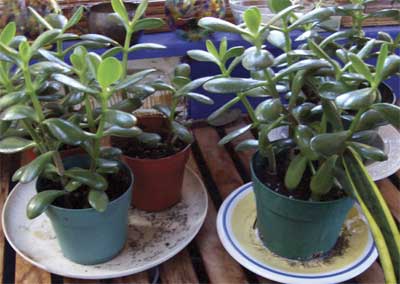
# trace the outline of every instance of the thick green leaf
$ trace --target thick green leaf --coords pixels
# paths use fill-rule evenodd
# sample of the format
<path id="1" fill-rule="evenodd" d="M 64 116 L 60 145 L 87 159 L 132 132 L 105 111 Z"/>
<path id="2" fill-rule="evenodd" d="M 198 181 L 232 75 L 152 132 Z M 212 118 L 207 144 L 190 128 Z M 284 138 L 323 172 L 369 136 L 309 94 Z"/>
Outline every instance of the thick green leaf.
<path id="1" fill-rule="evenodd" d="M 100 157 L 106 159 L 119 159 L 122 154 L 122 152 L 119 148 L 113 147 L 101 147 L 100 150 Z"/>
<path id="2" fill-rule="evenodd" d="M 127 77 L 117 84 L 114 88 L 116 90 L 121 90 L 126 88 L 138 82 L 144 78 L 148 75 L 156 71 L 155 69 L 145 69 L 147 70 L 140 71 L 132 75 L 127 76 Z"/>
<path id="3" fill-rule="evenodd" d="M 64 27 L 62 31 L 64 32 L 77 24 L 81 19 L 83 14 L 84 8 L 83 6 L 82 6 L 78 8 L 71 17 L 68 22 Z"/>
<path id="4" fill-rule="evenodd" d="M 132 52 L 144 49 L 164 49 L 167 47 L 165 46 L 160 44 L 152 43 L 139 43 L 134 45 L 129 48 L 129 52 Z"/>
<path id="5" fill-rule="evenodd" d="M 329 100 L 333 100 L 340 95 L 347 92 L 351 90 L 347 85 L 341 82 L 335 81 L 326 81 L 319 86 L 319 96 L 325 99 Z"/>
<path id="6" fill-rule="evenodd" d="M 274 61 L 274 59 L 272 55 L 269 51 L 265 50 L 259 50 L 253 47 L 251 47 L 245 51 L 243 55 L 242 64 L 245 69 L 250 71 L 254 71 L 263 70 L 273 65 Z"/>
<path id="7" fill-rule="evenodd" d="M 352 63 L 353 68 L 360 74 L 364 76 L 369 82 L 373 82 L 374 80 L 373 76 L 368 67 L 357 55 L 350 53 L 348 56 L 350 60 Z"/>
<path id="8" fill-rule="evenodd" d="M 59 190 L 47 190 L 40 192 L 31 198 L 29 202 L 28 202 L 26 214 L 29 219 L 33 219 L 37 217 L 46 211 L 49 205 L 50 205 L 59 197 L 63 196 L 67 193 L 66 192 Z"/>
<path id="9" fill-rule="evenodd" d="M 65 175 L 70 178 L 81 183 L 86 185 L 93 189 L 104 191 L 108 188 L 108 184 L 106 180 L 103 176 L 99 174 L 86 169 L 76 168 L 72 168 L 65 171 Z"/>
<path id="10" fill-rule="evenodd" d="M 112 124 L 114 124 L 120 127 L 126 128 L 130 128 L 136 125 L 137 120 L 135 116 L 129 113 L 124 112 L 118 110 L 110 109 L 106 111 L 105 116 L 106 121 Z"/>
<path id="11" fill-rule="evenodd" d="M 91 52 L 87 54 L 86 58 L 86 62 L 89 69 L 93 78 L 96 78 L 98 69 L 98 65 L 99 66 L 102 59 L 99 55 L 93 52 Z"/>
<path id="12" fill-rule="evenodd" d="M 265 82 L 257 80 L 241 78 L 216 78 L 218 79 L 213 79 L 209 81 L 204 84 L 204 89 L 210 92 L 221 93 L 237 93 L 244 92 L 257 87 L 261 86 L 265 84 Z"/>
<path id="13" fill-rule="evenodd" d="M 375 147 L 373 147 L 369 145 L 356 142 L 349 142 L 349 145 L 355 149 L 360 155 L 362 158 L 377 161 L 384 161 L 388 159 L 388 156 L 382 150 Z"/>
<path id="14" fill-rule="evenodd" d="M 136 98 L 129 98 L 118 102 L 110 107 L 111 109 L 115 109 L 130 113 L 136 110 L 142 106 L 142 102 L 140 99 Z"/>
<path id="15" fill-rule="evenodd" d="M 361 116 L 357 126 L 357 130 L 366 130 L 373 129 L 379 126 L 381 126 L 387 123 L 387 122 L 382 114 L 376 110 L 372 109 L 367 110 L 369 111 L 364 112 Z"/>
<path id="16" fill-rule="evenodd" d="M 284 182 L 286 187 L 290 190 L 292 190 L 296 188 L 299 184 L 302 178 L 307 165 L 307 158 L 300 154 L 299 154 L 294 157 L 294 158 L 290 163 L 288 168 L 286 172 Z"/>
<path id="17" fill-rule="evenodd" d="M 107 194 L 105 192 L 96 190 L 90 190 L 88 197 L 89 204 L 96 210 L 99 212 L 104 212 L 107 208 L 109 201 Z"/>
<path id="18" fill-rule="evenodd" d="M 337 107 L 335 103 L 332 101 L 323 99 L 322 102 L 322 107 L 324 115 L 325 115 L 328 122 L 335 131 L 339 131 L 343 130 L 343 124 L 340 116 L 340 112 Z"/>
<path id="19" fill-rule="evenodd" d="M 75 180 L 70 180 L 64 187 L 64 189 L 68 192 L 72 192 L 76 190 L 83 185 L 82 184 L 82 183 Z"/>
<path id="20" fill-rule="evenodd" d="M 225 62 L 231 58 L 235 58 L 239 57 L 243 54 L 245 50 L 244 47 L 240 46 L 236 46 L 238 47 L 233 47 L 231 48 L 223 55 L 222 62 Z"/>
<path id="21" fill-rule="evenodd" d="M 190 57 L 195 60 L 203 62 L 212 62 L 218 65 L 219 65 L 219 59 L 212 54 L 208 52 L 201 50 L 189 50 L 187 53 L 189 57 Z"/>
<path id="22" fill-rule="evenodd" d="M 83 34 L 85 35 L 81 35 L 80 38 L 82 40 L 99 42 L 100 43 L 110 44 L 116 46 L 120 45 L 114 40 L 106 36 L 97 34 Z"/>
<path id="23" fill-rule="evenodd" d="M 341 154 L 345 149 L 346 145 L 346 141 L 348 140 L 350 133 L 349 131 L 340 131 L 342 132 L 328 133 L 320 134 L 313 137 L 310 142 L 311 148 L 318 153 L 324 156 L 331 156 L 337 154 Z"/>
<path id="24" fill-rule="evenodd" d="M 236 97 L 226 103 L 212 113 L 207 119 L 208 123 L 212 125 L 217 125 L 221 124 L 217 122 L 221 121 L 223 122 L 227 121 L 227 123 L 231 122 L 235 120 L 240 116 L 241 111 L 236 112 L 237 114 L 234 113 L 232 117 L 231 118 L 231 113 L 228 112 L 232 106 L 233 106 L 240 101 L 240 97 Z M 227 120 L 225 117 L 227 113 Z"/>
<path id="25" fill-rule="evenodd" d="M 175 76 L 172 80 L 173 86 L 177 89 L 182 88 L 182 87 L 190 82 L 190 79 L 186 77 L 179 76 Z"/>
<path id="26" fill-rule="evenodd" d="M 126 8 L 122 0 L 111 0 L 111 4 L 114 11 L 114 13 L 115 11 L 127 26 L 130 20 L 129 19 L 129 18 Z"/>
<path id="27" fill-rule="evenodd" d="M 27 95 L 25 91 L 18 91 L 10 93 L 9 93 L 0 97 L 0 112 L 13 105 L 22 102 L 26 97 L 27 99 Z"/>
<path id="28" fill-rule="evenodd" d="M 320 22 L 324 20 L 328 19 L 335 14 L 335 8 L 333 7 L 328 7 L 324 8 L 320 8 L 314 9 L 304 15 L 296 20 L 288 29 L 293 30 L 297 28 L 302 25 L 315 22 Z"/>
<path id="29" fill-rule="evenodd" d="M 364 131 L 359 131 L 355 133 L 351 136 L 353 141 L 372 146 L 382 149 L 384 149 L 384 142 L 379 134 L 380 133 L 376 130 L 362 130 Z"/>
<path id="30" fill-rule="evenodd" d="M 235 151 L 241 151 L 254 150 L 258 149 L 259 144 L 258 140 L 254 139 L 248 139 L 241 142 L 235 147 Z"/>
<path id="31" fill-rule="evenodd" d="M 108 136 L 127 137 L 135 137 L 141 134 L 142 132 L 139 128 L 135 127 L 128 128 L 124 128 L 116 126 L 111 126 L 105 131 L 103 135 L 104 137 Z"/>
<path id="32" fill-rule="evenodd" d="M 18 137 L 7 137 L 1 140 L 0 141 L 0 153 L 5 154 L 10 154 L 22 151 L 36 146 L 36 144 L 34 141 L 28 140 L 24 138 Z"/>
<path id="33" fill-rule="evenodd" d="M 339 108 L 347 110 L 358 110 L 358 109 L 367 107 L 374 103 L 374 102 L 376 98 L 376 92 L 371 88 L 362 88 L 364 89 L 360 89 L 353 91 L 348 92 L 337 97 L 335 100 L 336 103 Z"/>
<path id="34" fill-rule="evenodd" d="M 252 128 L 252 126 L 251 124 L 235 130 L 231 132 L 220 140 L 218 143 L 218 145 L 224 145 L 230 142 L 238 137 L 242 135 Z"/>
<path id="35" fill-rule="evenodd" d="M 57 139 L 63 143 L 70 145 L 77 146 L 81 144 L 84 140 L 89 139 L 82 130 L 81 128 L 70 122 L 66 120 L 59 118 L 50 118 L 43 122 L 48 128 L 52 135 Z"/>
<path id="36" fill-rule="evenodd" d="M 14 105 L 5 110 L 0 116 L 0 119 L 6 121 L 10 121 L 24 119 L 28 118 L 32 120 L 37 121 L 39 120 L 37 115 L 35 111 L 32 107 L 25 105 Z"/>
<path id="37" fill-rule="evenodd" d="M 206 46 L 208 53 L 209 53 L 215 57 L 215 58 L 219 58 L 219 52 L 211 40 L 206 40 Z"/>
<path id="38" fill-rule="evenodd" d="M 139 5 L 136 9 L 134 16 L 132 20 L 132 22 L 136 22 L 137 21 L 143 16 L 144 16 L 146 10 L 148 6 L 148 0 L 142 0 Z"/>
<path id="39" fill-rule="evenodd" d="M 112 57 L 108 57 L 101 62 L 98 67 L 97 74 L 97 79 L 101 87 L 104 89 L 108 88 L 109 86 L 117 81 L 121 78 L 123 72 L 121 63 L 116 58 Z"/>
<path id="40" fill-rule="evenodd" d="M 282 50 L 286 49 L 285 48 L 285 37 L 284 33 L 280 31 L 273 30 L 271 31 L 270 31 L 267 38 L 268 42 L 272 44 L 272 45 L 281 49 Z"/>
<path id="41" fill-rule="evenodd" d="M 51 13 L 46 15 L 45 20 L 55 29 L 63 29 L 66 25 L 68 21 L 66 17 L 63 15 L 61 14 Z"/>
<path id="42" fill-rule="evenodd" d="M 53 79 L 72 88 L 77 90 L 80 91 L 91 94 L 97 94 L 98 92 L 96 90 L 84 85 L 78 81 L 72 78 L 62 74 L 54 74 L 52 75 L 52 79 Z"/>
<path id="43" fill-rule="evenodd" d="M 313 131 L 312 130 L 309 126 L 305 125 L 300 125 L 296 127 L 295 132 L 295 140 L 302 154 L 310 160 L 315 160 L 319 157 L 317 153 L 311 149 L 310 142 L 314 135 Z"/>
<path id="44" fill-rule="evenodd" d="M 327 68 L 331 67 L 330 63 L 325 60 L 317 59 L 304 59 L 306 60 L 299 61 L 291 65 L 277 73 L 275 78 L 273 79 L 277 82 L 282 78 L 291 73 L 296 72 L 301 70 L 303 71 L 320 69 L 321 68 Z"/>
<path id="45" fill-rule="evenodd" d="M 338 157 L 339 156 L 335 155 L 330 157 L 324 162 L 322 164 L 318 169 L 311 179 L 310 188 L 314 197 L 318 200 L 321 198 L 318 198 L 328 193 L 331 189 L 334 183 L 334 173 L 335 165 Z"/>
<path id="46" fill-rule="evenodd" d="M 0 119 L 0 137 L 6 137 L 5 135 L 10 128 L 11 124 L 11 121 L 1 121 Z"/>
<path id="47" fill-rule="evenodd" d="M 14 37 L 15 37 L 16 31 L 16 26 L 15 22 L 9 22 L 3 29 L 0 34 L 0 42 L 1 42 L 6 45 L 9 45 Z"/>
<path id="48" fill-rule="evenodd" d="M 379 103 L 373 105 L 372 108 L 380 113 L 384 119 L 397 128 L 400 128 L 400 107 L 396 105 L 385 103 Z"/>
<path id="49" fill-rule="evenodd" d="M 386 58 L 384 63 L 382 72 L 380 77 L 382 81 L 383 80 L 387 79 L 389 76 L 394 75 L 397 73 L 400 73 L 400 56 L 392 54 L 393 55 L 390 55 Z"/>
<path id="50" fill-rule="evenodd" d="M 30 69 L 33 74 L 37 74 L 37 75 L 45 73 L 49 74 L 56 73 L 66 73 L 70 71 L 72 69 L 68 66 L 65 66 L 65 64 L 61 64 L 54 62 L 43 61 L 30 65 Z"/>
<path id="51" fill-rule="evenodd" d="M 170 117 L 171 113 L 171 108 L 169 106 L 165 105 L 154 105 L 152 108 L 158 111 L 167 117 Z"/>
<path id="52" fill-rule="evenodd" d="M 212 31 L 227 32 L 241 34 L 245 33 L 245 31 L 237 26 L 227 21 L 220 19 L 212 17 L 204 17 L 199 20 L 198 24 L 199 26 Z"/>
<path id="53" fill-rule="evenodd" d="M 277 13 L 291 6 L 292 4 L 290 0 L 267 0 L 267 3 L 272 12 Z"/>
<path id="54" fill-rule="evenodd" d="M 19 55 L 17 51 L 15 49 L 8 46 L 1 42 L 0 43 L 0 52 L 3 53 L 4 53 L 4 55 L 17 61 L 19 60 Z"/>
<path id="55" fill-rule="evenodd" d="M 197 89 L 198 88 L 202 86 L 205 82 L 209 81 L 212 77 L 213 76 L 209 76 L 207 77 L 199 78 L 192 81 L 181 88 L 176 92 L 176 95 L 179 96 Z"/>
<path id="56" fill-rule="evenodd" d="M 137 31 L 153 29 L 157 29 L 163 26 L 165 23 L 162 19 L 158 18 L 145 18 L 138 20 L 135 25 L 133 30 L 134 32 Z"/>
<path id="57" fill-rule="evenodd" d="M 50 30 L 54 29 L 53 28 L 41 15 L 36 12 L 36 10 L 31 7 L 28 7 L 29 12 L 32 13 L 32 14 L 39 23 L 43 25 L 46 29 Z"/>
<path id="58" fill-rule="evenodd" d="M 280 99 L 272 99 L 274 98 L 263 101 L 259 104 L 256 109 L 255 112 L 257 119 L 262 122 L 272 122 L 276 120 L 282 113 L 283 109 L 282 103 L 281 103 Z"/>
<path id="59" fill-rule="evenodd" d="M 285 18 L 290 14 L 300 7 L 302 6 L 300 5 L 292 5 L 288 7 L 275 14 L 271 19 L 269 19 L 265 25 L 267 27 L 268 27 L 276 22 Z M 274 0 L 276 1 L 278 0 Z"/>
<path id="60" fill-rule="evenodd" d="M 30 62 L 29 61 L 31 57 L 31 49 L 27 41 L 22 41 L 19 45 L 18 49 L 21 59 L 26 62 Z"/>
<path id="61" fill-rule="evenodd" d="M 385 281 L 388 283 L 396 283 L 396 274 L 399 275 L 400 271 L 400 236 L 398 228 L 388 207 L 380 191 L 367 172 L 365 167 L 355 151 L 348 151 L 342 162 L 346 172 L 346 177 L 350 186 L 349 191 L 352 191 L 360 204 L 370 226 L 379 253 L 380 259 L 385 275 Z"/>
<path id="62" fill-rule="evenodd" d="M 104 59 L 108 57 L 112 57 L 122 52 L 123 50 L 123 48 L 119 46 L 116 47 L 114 47 L 106 50 L 106 51 L 100 56 Z"/>
<path id="63" fill-rule="evenodd" d="M 212 105 L 215 102 L 212 99 L 204 95 L 198 93 L 190 92 L 185 95 L 188 97 L 204 104 Z"/>
<path id="64" fill-rule="evenodd" d="M 389 50 L 387 44 L 383 44 L 381 47 L 377 61 L 375 73 L 375 82 L 378 86 L 380 82 L 382 80 L 383 70 L 385 66 L 385 62 L 388 55 Z"/>
<path id="65" fill-rule="evenodd" d="M 191 73 L 191 68 L 189 64 L 185 63 L 180 63 L 182 64 L 177 65 L 174 70 L 174 75 L 177 76 L 185 77 L 189 78 Z"/>
<path id="66" fill-rule="evenodd" d="M 119 170 L 119 163 L 115 160 L 106 159 L 102 158 L 98 158 L 96 162 L 97 162 L 97 167 L 96 171 L 99 173 L 106 173 L 110 174 L 117 173 Z"/>
<path id="67" fill-rule="evenodd" d="M 144 132 L 142 133 L 135 138 L 141 143 L 147 145 L 157 145 L 162 139 L 162 138 L 159 134 L 155 133 Z"/>
<path id="68" fill-rule="evenodd" d="M 36 51 L 40 48 L 50 43 L 60 34 L 60 30 L 56 29 L 52 29 L 44 32 L 38 36 L 31 46 L 32 51 Z"/>
<path id="69" fill-rule="evenodd" d="M 245 10 L 245 11 L 242 16 L 247 28 L 248 28 L 251 33 L 256 34 L 257 34 L 261 23 L 262 19 L 260 11 L 257 7 L 252 7 L 250 8 Z M 284 1 L 289 1 L 287 0 L 281 0 Z"/>
<path id="70" fill-rule="evenodd" d="M 54 151 L 50 151 L 43 154 L 42 154 L 25 166 L 19 180 L 22 183 L 26 183 L 30 182 L 40 175 L 46 166 L 51 160 L 54 153 Z"/>
<path id="71" fill-rule="evenodd" d="M 171 128 L 173 133 L 182 141 L 188 144 L 191 144 L 194 140 L 194 138 L 190 131 L 184 126 L 179 123 L 175 121 L 174 120 L 171 124 Z"/>

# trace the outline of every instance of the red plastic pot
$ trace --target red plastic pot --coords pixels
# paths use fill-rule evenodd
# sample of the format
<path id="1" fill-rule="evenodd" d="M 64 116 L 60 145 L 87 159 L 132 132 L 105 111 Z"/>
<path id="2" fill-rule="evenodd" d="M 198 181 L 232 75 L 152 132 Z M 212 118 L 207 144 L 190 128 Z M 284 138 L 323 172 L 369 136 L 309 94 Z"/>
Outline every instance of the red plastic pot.
<path id="1" fill-rule="evenodd" d="M 155 212 L 167 209 L 178 203 L 181 199 L 182 193 L 182 188 L 185 166 L 188 160 L 191 145 L 187 145 L 184 149 L 173 155 L 158 159 L 145 159 L 135 158 L 124 155 L 123 159 L 133 172 L 134 176 L 134 184 L 132 199 L 134 207 L 147 211 Z M 166 129 L 166 119 L 156 116 L 139 117 L 139 126 L 145 131 L 159 133 Z"/>

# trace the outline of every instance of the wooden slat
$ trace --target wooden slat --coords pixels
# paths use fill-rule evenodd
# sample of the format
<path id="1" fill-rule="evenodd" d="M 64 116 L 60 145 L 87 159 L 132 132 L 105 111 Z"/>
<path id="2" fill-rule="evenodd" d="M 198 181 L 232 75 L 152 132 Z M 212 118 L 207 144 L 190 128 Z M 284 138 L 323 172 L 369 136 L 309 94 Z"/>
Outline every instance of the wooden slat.
<path id="1" fill-rule="evenodd" d="M 186 249 L 185 249 L 171 259 L 167 261 L 162 264 L 160 270 L 160 274 L 161 280 L 163 284 L 178 284 L 195 283 L 199 282 L 193 267 L 189 254 Z"/>
<path id="2" fill-rule="evenodd" d="M 23 259 L 18 255 L 16 256 L 15 277 L 15 283 L 18 284 L 31 284 L 35 283 L 46 284 L 51 284 L 51 274 L 34 266 L 29 263 Z"/>
<path id="3" fill-rule="evenodd" d="M 150 283 L 149 280 L 149 276 L 146 270 L 145 272 L 143 272 L 128 276 L 120 278 L 112 279 L 110 279 L 106 281 L 107 283 L 120 284 L 146 284 Z"/>
<path id="4" fill-rule="evenodd" d="M 391 212 L 397 221 L 400 222 L 400 191 L 392 184 L 390 180 L 386 179 L 380 181 L 378 181 L 377 184 L 379 188 L 391 211 Z"/>
<path id="5" fill-rule="evenodd" d="M 215 222 L 217 216 L 217 212 L 213 203 L 209 195 L 208 196 L 208 212 L 204 223 L 199 233 L 195 239 L 197 245 L 203 260 L 204 265 L 209 279 L 211 283 L 219 284 L 220 283 L 230 283 L 234 284 L 239 283 L 247 283 L 246 277 L 241 267 L 224 249 L 218 237 Z M 196 173 L 200 174 L 198 167 L 194 160 L 193 155 L 191 155 L 188 164 Z M 229 266 L 229 273 L 227 273 L 227 269 Z"/>
<path id="6" fill-rule="evenodd" d="M 364 272 L 355 278 L 356 282 L 362 284 L 382 283 L 386 283 L 384 281 L 384 276 L 383 271 L 380 265 L 376 262 L 374 262 L 373 265 Z"/>
<path id="7" fill-rule="evenodd" d="M 99 282 L 99 280 L 86 280 L 82 279 L 68 278 L 64 278 L 64 284 L 98 284 Z"/>
<path id="8" fill-rule="evenodd" d="M 222 197 L 225 199 L 230 193 L 243 184 L 243 181 L 236 169 L 231 158 L 225 148 L 216 146 L 220 138 L 216 130 L 210 127 L 205 127 L 203 128 L 195 129 L 194 132 L 195 136 L 208 167 Z M 257 276 L 258 281 L 261 283 L 277 283 L 270 280 Z"/>

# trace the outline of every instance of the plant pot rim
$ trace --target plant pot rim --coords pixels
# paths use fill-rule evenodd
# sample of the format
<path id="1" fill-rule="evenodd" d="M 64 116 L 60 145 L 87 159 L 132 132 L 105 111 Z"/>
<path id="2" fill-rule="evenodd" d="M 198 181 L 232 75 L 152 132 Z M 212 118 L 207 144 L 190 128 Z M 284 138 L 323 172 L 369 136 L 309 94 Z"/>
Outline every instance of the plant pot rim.
<path id="1" fill-rule="evenodd" d="M 126 196 L 132 188 L 133 186 L 134 181 L 134 177 L 132 172 L 128 166 L 127 167 L 126 163 L 121 160 L 117 161 L 126 168 L 128 172 L 131 179 L 131 181 L 124 193 L 117 198 L 109 202 L 107 208 L 118 202 Z M 51 204 L 47 208 L 52 208 L 59 211 L 70 212 L 83 212 L 81 213 L 88 212 L 99 212 L 94 209 L 95 208 L 90 208 L 74 209 L 61 207 Z M 85 154 L 76 154 L 78 155 L 74 155 L 67 157 L 69 158 L 76 157 L 89 156 Z M 36 180 L 35 184 L 35 188 L 37 192 L 37 182 L 39 181 L 40 177 Z M 102 212 L 103 213 L 107 211 Z"/>
<path id="2" fill-rule="evenodd" d="M 151 163 L 157 161 L 162 161 L 170 159 L 172 157 L 174 157 L 182 154 L 189 150 L 193 143 L 194 142 L 187 144 L 185 147 L 178 152 L 168 156 L 161 158 L 154 159 L 146 158 L 138 158 L 129 156 L 125 154 L 123 154 L 124 157 L 129 160 L 136 161 L 144 163 Z"/>
<path id="3" fill-rule="evenodd" d="M 392 95 L 392 101 L 389 103 L 393 104 L 397 104 L 396 103 L 397 98 L 394 92 L 392 87 L 387 83 L 385 82 L 381 82 L 381 84 L 379 84 L 378 88 L 379 92 L 381 88 L 386 88 Z M 382 96 L 382 93 L 381 94 Z"/>
<path id="4" fill-rule="evenodd" d="M 260 156 L 259 151 L 255 152 L 257 153 L 254 153 L 251 159 L 250 164 L 251 173 L 258 183 L 262 184 L 266 188 L 274 195 L 290 202 L 298 203 L 302 204 L 306 204 L 311 205 L 309 204 L 324 205 L 328 205 L 332 204 L 339 203 L 344 199 L 351 199 L 351 197 L 347 196 L 347 195 L 341 198 L 333 200 L 327 201 L 315 201 L 303 200 L 292 198 L 290 198 L 286 196 L 276 192 L 272 190 L 261 181 L 258 177 L 254 169 L 253 163 L 257 156 Z"/>

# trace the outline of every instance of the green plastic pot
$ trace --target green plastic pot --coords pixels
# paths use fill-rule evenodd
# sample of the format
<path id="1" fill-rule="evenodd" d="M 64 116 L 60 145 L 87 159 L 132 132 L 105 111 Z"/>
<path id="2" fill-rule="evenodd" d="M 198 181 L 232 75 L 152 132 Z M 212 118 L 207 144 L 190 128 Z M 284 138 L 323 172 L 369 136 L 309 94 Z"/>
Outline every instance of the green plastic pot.
<path id="1" fill-rule="evenodd" d="M 105 262 L 116 256 L 123 248 L 127 238 L 128 220 L 128 212 L 131 201 L 133 178 L 132 173 L 125 164 L 120 163 L 120 168 L 129 175 L 131 180 L 129 186 L 121 196 L 109 203 L 107 209 L 101 213 L 91 208 L 87 209 L 68 209 L 52 205 L 45 211 L 50 220 L 57 237 L 58 242 L 65 257 L 72 261 L 80 264 L 89 265 L 97 264 Z M 90 161 L 88 156 L 84 155 L 76 155 L 64 159 L 63 162 L 66 168 L 77 167 L 88 168 Z M 39 178 L 36 185 L 39 192 L 41 191 L 43 181 Z"/>
<path id="2" fill-rule="evenodd" d="M 260 238 L 265 246 L 270 250 L 280 256 L 291 259 L 306 260 L 323 255 L 333 248 L 340 234 L 342 226 L 350 209 L 354 206 L 354 200 L 348 197 L 336 200 L 324 202 L 315 202 L 292 199 L 275 192 L 260 181 L 256 173 L 265 170 L 266 160 L 260 156 L 258 152 L 253 157 L 251 163 L 251 168 L 253 187 L 255 194 L 257 213 L 257 226 Z"/>

